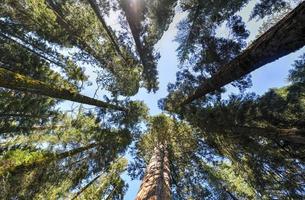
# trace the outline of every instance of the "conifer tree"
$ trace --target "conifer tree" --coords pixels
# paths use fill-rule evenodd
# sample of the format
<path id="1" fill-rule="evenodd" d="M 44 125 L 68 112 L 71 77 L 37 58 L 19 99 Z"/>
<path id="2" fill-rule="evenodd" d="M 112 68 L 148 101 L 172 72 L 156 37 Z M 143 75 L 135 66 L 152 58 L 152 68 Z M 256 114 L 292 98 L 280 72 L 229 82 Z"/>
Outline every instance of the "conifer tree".
<path id="1" fill-rule="evenodd" d="M 198 1 L 185 1 L 182 8 L 188 11 L 188 18 L 180 23 L 179 27 L 180 33 L 177 37 L 177 40 L 180 44 L 178 51 L 178 56 L 180 60 L 182 69 L 178 74 L 176 83 L 169 86 L 171 92 L 167 107 L 174 110 L 206 95 L 210 93 L 218 93 L 222 91 L 224 86 L 230 83 L 242 91 L 246 88 L 251 86 L 251 82 L 248 74 L 258 68 L 281 57 L 297 50 L 304 46 L 304 41 L 300 33 L 304 32 L 303 21 L 303 16 L 304 2 L 302 2 L 292 11 L 253 42 L 245 50 L 246 45 L 245 40 L 249 35 L 242 18 L 234 13 L 241 9 L 248 1 L 236 1 L 226 4 L 218 3 L 203 4 Z M 265 1 L 260 4 L 265 6 L 256 6 L 254 13 L 259 12 L 263 9 L 267 10 L 269 9 L 280 10 L 284 7 Z M 232 34 L 228 37 L 223 37 L 216 35 L 216 30 L 221 24 L 226 24 Z M 178 101 L 173 99 L 181 99 Z"/>
<path id="2" fill-rule="evenodd" d="M 239 175 L 231 171 L 233 167 L 229 164 L 225 162 L 221 156 L 202 139 L 201 134 L 190 126 L 183 122 L 172 119 L 164 115 L 150 118 L 148 132 L 140 138 L 136 145 L 135 160 L 129 167 L 129 172 L 132 177 L 142 177 L 142 183 L 138 193 L 136 199 L 180 199 L 223 198 L 232 196 L 255 197 L 253 188 Z M 240 184 L 233 182 L 239 180 Z M 224 169 L 229 169 L 225 173 Z M 143 167 L 146 168 L 144 173 Z"/>

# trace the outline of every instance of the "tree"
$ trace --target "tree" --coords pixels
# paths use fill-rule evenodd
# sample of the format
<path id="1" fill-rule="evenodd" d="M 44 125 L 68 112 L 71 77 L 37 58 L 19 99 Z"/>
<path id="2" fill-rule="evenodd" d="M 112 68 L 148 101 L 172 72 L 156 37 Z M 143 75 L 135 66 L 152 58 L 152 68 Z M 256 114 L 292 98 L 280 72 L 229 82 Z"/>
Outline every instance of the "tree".
<path id="1" fill-rule="evenodd" d="M 182 106 L 191 102 L 207 94 L 216 90 L 229 83 L 246 75 L 252 71 L 283 56 L 295 51 L 304 46 L 304 40 L 299 33 L 304 32 L 304 15 L 305 3 L 303 2 L 274 26 L 257 39 L 241 54 L 228 63 L 224 65 L 210 78 L 206 80 L 201 84 L 200 84 L 196 90 L 181 103 Z"/>
<path id="2" fill-rule="evenodd" d="M 23 2 L 7 1 L 1 3 L 1 16 L 4 16 L 1 21 L 4 26 L 11 26 L 11 29 L 18 29 L 18 31 L 11 31 L 7 29 L 3 29 L 3 34 L 14 39 L 17 37 L 19 42 L 24 46 L 52 61 L 61 60 L 62 53 L 58 48 L 63 47 L 72 54 L 73 63 L 82 62 L 93 64 L 100 67 L 105 70 L 100 70 L 99 74 L 106 77 L 111 76 L 112 83 L 106 85 L 108 90 L 118 95 L 131 95 L 136 93 L 140 87 L 141 75 L 141 65 L 137 62 L 132 53 L 128 48 L 122 46 L 123 61 L 122 56 L 118 55 L 113 43 L 109 39 L 108 29 L 100 23 L 95 13 L 87 2 L 83 1 L 74 1 L 58 2 L 52 0 L 48 1 L 21 1 Z M 40 48 L 40 52 L 36 50 L 41 47 L 41 43 L 48 47 L 51 45 L 57 54 L 52 53 L 52 60 L 49 56 L 51 52 L 45 48 Z M 105 7 L 105 12 L 109 12 L 110 7 Z M 128 82 L 128 87 L 124 84 Z M 56 64 L 62 64 L 57 61 Z M 36 43 L 40 43 L 39 47 Z M 104 58 L 112 58 L 109 60 Z M 79 50 L 72 49 L 73 47 Z"/>
<path id="3" fill-rule="evenodd" d="M 1 134 L 6 133 L 8 130 L 13 131 L 18 128 L 20 132 L 29 130 L 34 125 L 43 125 L 52 119 L 56 122 L 56 118 L 59 113 L 55 108 L 55 107 L 59 101 L 50 98 L 28 93 L 24 93 L 12 90 L 1 88 L 0 93 L 0 111 L 1 115 L 0 120 L 0 124 Z M 47 84 L 55 86 L 63 86 L 72 90 L 76 90 L 77 86 L 73 84 L 68 84 L 67 81 L 60 77 L 59 74 L 49 69 L 47 63 L 38 58 L 35 54 L 32 54 L 18 45 L 10 41 L 0 38 L 1 48 L 0 46 L 1 56 L 0 55 L 1 66 L 4 66 L 8 69 L 17 73 L 21 73 L 32 78 L 39 79 Z"/>
<path id="4" fill-rule="evenodd" d="M 179 31 L 176 40 L 179 44 L 177 51 L 181 66 L 181 70 L 177 74 L 177 80 L 175 84 L 168 84 L 170 95 L 168 95 L 166 109 L 171 110 L 179 109 L 184 105 L 188 104 L 194 100 L 204 96 L 209 93 L 216 94 L 221 94 L 224 90 L 223 86 L 229 83 L 238 88 L 243 92 L 246 88 L 251 86 L 251 80 L 247 70 L 253 67 L 253 70 L 269 62 L 267 58 L 269 58 L 273 61 L 280 57 L 296 50 L 302 47 L 302 42 L 296 41 L 294 50 L 292 42 L 279 48 L 277 53 L 274 50 L 265 52 L 274 52 L 274 55 L 263 57 L 255 54 L 251 59 L 252 53 L 258 53 L 260 49 L 267 49 L 264 47 L 255 49 L 260 45 L 269 45 L 261 41 L 267 41 L 268 35 L 277 30 L 283 24 L 287 22 L 294 17 L 293 13 L 297 12 L 302 15 L 302 2 L 295 11 L 288 15 L 279 23 L 269 30 L 265 32 L 264 37 L 260 37 L 252 44 L 243 50 L 246 46 L 245 40 L 249 35 L 242 18 L 236 13 L 249 2 L 237 0 L 230 2 L 224 3 L 220 1 L 214 1 L 203 4 L 198 1 L 183 1 L 181 8 L 188 13 L 187 18 L 179 23 Z M 286 1 L 284 8 L 271 2 L 273 1 L 263 1 L 256 4 L 255 9 L 260 12 L 266 12 L 261 9 L 272 10 L 279 12 L 291 5 Z M 235 70 L 235 66 L 239 66 L 239 61 L 244 62 L 248 57 L 253 63 L 244 63 L 249 68 L 239 71 Z M 302 32 L 302 25 L 296 25 L 289 28 L 292 32 L 298 29 Z M 221 34 L 217 34 L 217 29 L 225 27 L 222 25 L 226 25 L 226 31 Z M 291 45 L 292 49 L 283 53 L 285 48 Z M 301 15 L 299 20 L 294 21 L 297 23 L 303 24 Z M 278 46 L 280 43 L 275 41 L 276 38 L 271 37 Z M 193 95 L 198 92 L 198 98 Z M 256 61 L 263 62 L 257 65 Z M 288 37 L 282 36 L 286 39 L 290 39 Z M 268 11 L 264 16 L 269 15 Z M 274 48 L 270 44 L 269 48 Z M 223 74 L 228 72 L 228 76 Z M 227 81 L 221 82 L 227 78 Z M 282 31 L 286 33 L 284 35 L 289 31 Z M 291 38 L 298 38 L 293 36 Z"/>
<path id="5" fill-rule="evenodd" d="M 143 71 L 144 77 L 146 80 L 147 88 L 155 92 L 158 88 L 158 83 L 155 77 L 156 77 L 158 73 L 156 69 L 157 61 L 159 57 L 154 51 L 153 47 L 161 37 L 168 27 L 174 15 L 174 10 L 177 0 L 147 1 L 143 1 L 135 0 L 137 1 L 120 0 L 119 3 L 120 6 L 125 15 L 128 24 L 131 31 L 132 37 L 141 62 L 144 68 Z M 147 18 L 150 20 L 145 20 Z"/>
<path id="6" fill-rule="evenodd" d="M 71 1 L 47 0 L 3 0 L 0 5 L 0 199 L 123 199 L 128 186 L 121 176 L 127 170 L 132 178 L 141 178 L 143 182 L 135 199 L 304 199 L 305 140 L 304 71 L 305 55 L 295 62 L 294 69 L 290 71 L 288 87 L 270 89 L 265 95 L 245 94 L 245 89 L 251 86 L 250 71 L 304 46 L 304 1 L 292 11 L 294 4 L 287 0 L 259 0 L 254 6 L 250 19 L 272 18 L 274 12 L 280 15 L 265 23 L 261 30 L 271 27 L 248 47 L 246 41 L 250 33 L 239 12 L 250 0 L 233 0 L 229 1 L 213 0 L 200 1 L 196 0 L 75 0 Z M 158 89 L 157 63 L 160 56 L 154 47 L 172 22 L 176 11 L 186 17 L 179 22 L 176 40 L 179 44 L 177 51 L 181 69 L 177 74 L 177 82 L 168 86 L 169 94 L 167 99 L 160 101 L 160 106 L 170 112 L 153 117 L 148 115 L 148 109 L 143 102 L 130 100 L 142 87 L 154 92 Z M 241 94 L 232 95 L 227 99 L 222 99 L 223 87 L 227 82 L 240 89 Z M 93 108 L 77 104 L 68 110 L 61 105 L 62 99 L 95 106 Z M 129 165 L 123 157 L 129 147 L 134 160 Z M 92 98 L 80 94 L 91 91 L 94 86 L 96 90 Z M 118 23 L 114 26 L 107 19 L 116 15 Z M 279 21 L 280 16 L 290 8 L 290 13 Z M 99 100 L 100 91 L 108 95 Z M 217 30 L 225 28 L 221 35 Z M 196 94 L 205 96 L 197 99 Z"/>
<path id="7" fill-rule="evenodd" d="M 187 199 L 192 198 L 196 199 L 232 196 L 235 192 L 239 195 L 252 196 L 251 192 L 245 193 L 243 189 L 252 187 L 247 184 L 242 190 L 240 185 L 230 183 L 229 178 L 219 177 L 218 173 L 213 170 L 216 164 L 206 159 L 212 155 L 216 157 L 219 156 L 200 138 L 200 134 L 191 127 L 185 123 L 180 121 L 174 120 L 164 115 L 150 118 L 149 127 L 147 133 L 140 138 L 136 145 L 135 160 L 129 167 L 129 172 L 133 178 L 139 176 L 143 177 L 141 186 L 136 198 L 137 199 Z M 219 167 L 220 174 L 224 173 L 222 168 Z M 232 181 L 239 176 L 234 174 Z M 235 186 L 234 192 L 229 191 L 234 187 Z M 145 173 L 141 170 L 146 167 Z M 239 177 L 242 183 L 244 178 Z"/>

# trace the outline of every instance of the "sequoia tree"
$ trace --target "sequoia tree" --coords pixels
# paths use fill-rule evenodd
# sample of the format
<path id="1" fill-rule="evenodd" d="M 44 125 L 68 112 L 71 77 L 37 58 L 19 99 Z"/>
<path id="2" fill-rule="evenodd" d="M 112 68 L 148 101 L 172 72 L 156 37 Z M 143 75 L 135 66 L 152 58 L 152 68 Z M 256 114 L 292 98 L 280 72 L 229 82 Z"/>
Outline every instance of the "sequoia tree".
<path id="1" fill-rule="evenodd" d="M 295 61 L 294 68 L 290 71 L 289 80 L 291 81 L 289 85 L 285 87 L 271 90 L 261 96 L 250 94 L 231 95 L 226 101 L 211 95 L 206 100 L 192 105 L 180 110 L 179 116 L 195 128 L 200 136 L 208 146 L 200 151 L 209 151 L 213 150 L 230 161 L 229 168 L 234 171 L 240 171 L 236 174 L 243 176 L 251 189 L 258 198 L 279 198 L 302 199 L 304 190 L 302 186 L 304 183 L 303 169 L 304 165 L 304 116 L 304 55 L 302 55 L 299 60 Z M 231 186 L 222 180 L 227 188 Z M 219 172 L 213 175 L 218 176 L 224 172 Z M 199 159 L 197 162 L 204 162 Z M 226 168 L 219 167 L 221 170 Z M 292 179 L 294 184 L 291 183 Z"/>
<path id="2" fill-rule="evenodd" d="M 208 198 L 223 198 L 233 196 L 251 196 L 253 191 L 243 178 L 229 171 L 224 171 L 225 167 L 231 168 L 230 164 L 220 164 L 221 158 L 213 149 L 205 143 L 199 132 L 194 129 L 190 126 L 183 122 L 176 120 L 164 115 L 160 115 L 151 118 L 148 125 L 148 131 L 139 140 L 136 145 L 135 156 L 135 160 L 129 167 L 129 172 L 132 177 L 142 177 L 142 183 L 138 193 L 136 199 L 140 200 L 145 199 L 187 199 L 192 198 L 197 199 L 205 197 Z M 234 179 L 239 180 L 244 186 L 239 185 L 235 183 L 230 183 L 230 178 L 225 176 L 230 176 Z M 219 160 L 215 164 L 211 159 Z M 234 187 L 235 191 L 230 191 Z M 144 173 L 143 167 L 146 168 Z M 219 172 L 223 176 L 218 175 Z"/>

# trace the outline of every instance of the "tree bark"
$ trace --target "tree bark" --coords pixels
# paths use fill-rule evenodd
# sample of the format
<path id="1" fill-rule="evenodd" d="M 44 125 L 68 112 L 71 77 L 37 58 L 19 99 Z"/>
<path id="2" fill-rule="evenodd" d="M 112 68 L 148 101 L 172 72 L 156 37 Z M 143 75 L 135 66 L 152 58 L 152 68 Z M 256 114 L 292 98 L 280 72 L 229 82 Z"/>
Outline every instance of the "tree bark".
<path id="1" fill-rule="evenodd" d="M 227 64 L 221 67 L 219 71 L 215 73 L 212 77 L 203 82 L 199 87 L 180 104 L 181 107 L 191 102 L 219 89 L 229 83 L 240 78 L 257 69 L 284 56 L 301 48 L 305 45 L 305 2 L 303 2 L 281 20 L 257 39 L 241 54 Z"/>
<path id="2" fill-rule="evenodd" d="M 49 97 L 67 100 L 75 102 L 80 103 L 106 108 L 115 110 L 126 111 L 126 109 L 122 107 L 104 102 L 102 101 L 85 96 L 73 91 L 70 91 L 66 89 L 57 88 L 49 85 L 41 81 L 32 79 L 23 75 L 16 73 L 0 67 L 0 87 L 9 89 L 18 90 L 24 92 L 28 92 L 40 95 L 48 96 Z"/>
<path id="3" fill-rule="evenodd" d="M 170 179 L 171 179 L 170 172 L 169 157 L 167 147 L 167 145 L 161 144 L 154 148 L 154 153 L 151 158 L 146 170 L 146 172 L 141 184 L 140 189 L 136 197 L 136 200 L 171 200 Z"/>
<path id="4" fill-rule="evenodd" d="M 143 47 L 140 39 L 141 27 L 141 21 L 144 20 L 143 14 L 144 10 L 144 7 L 143 2 L 141 2 L 137 0 L 133 1 L 125 0 L 121 0 L 121 5 L 124 12 L 132 34 L 133 38 L 135 42 L 136 48 L 143 65 L 147 64 L 146 63 L 146 58 L 144 54 Z"/>

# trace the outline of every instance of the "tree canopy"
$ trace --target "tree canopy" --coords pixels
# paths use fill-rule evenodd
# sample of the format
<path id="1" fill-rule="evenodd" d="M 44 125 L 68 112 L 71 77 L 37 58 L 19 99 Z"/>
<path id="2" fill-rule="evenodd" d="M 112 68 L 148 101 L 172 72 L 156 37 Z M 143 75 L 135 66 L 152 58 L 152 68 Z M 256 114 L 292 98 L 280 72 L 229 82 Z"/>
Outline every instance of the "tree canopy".
<path id="1" fill-rule="evenodd" d="M 250 73 L 305 46 L 305 2 L 301 0 L 232 0 L 228 1 L 214 0 L 36 0 L 1 0 L 0 8 L 0 199 L 93 199 L 122 200 L 130 187 L 126 177 L 142 180 L 135 200 L 149 200 L 246 199 L 305 199 L 305 52 L 292 65 L 285 86 L 271 89 L 260 95 L 248 91 L 253 86 Z M 171 25 L 176 26 L 177 31 L 174 42 L 179 45 L 177 49 L 178 70 L 175 83 L 168 83 L 168 95 L 158 102 L 163 112 L 151 117 L 146 103 L 134 96 L 144 89 L 149 93 L 155 93 L 159 90 L 158 63 L 160 56 L 158 45 Z M 247 24 L 256 20 L 262 22 L 255 39 Z M 227 84 L 238 89 L 234 94 L 227 94 Z M 248 19 L 241 15 L 246 8 Z"/>

